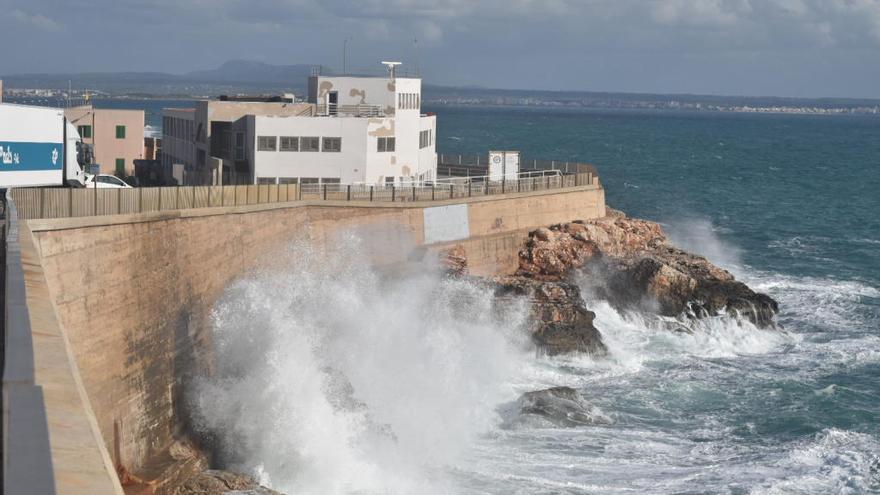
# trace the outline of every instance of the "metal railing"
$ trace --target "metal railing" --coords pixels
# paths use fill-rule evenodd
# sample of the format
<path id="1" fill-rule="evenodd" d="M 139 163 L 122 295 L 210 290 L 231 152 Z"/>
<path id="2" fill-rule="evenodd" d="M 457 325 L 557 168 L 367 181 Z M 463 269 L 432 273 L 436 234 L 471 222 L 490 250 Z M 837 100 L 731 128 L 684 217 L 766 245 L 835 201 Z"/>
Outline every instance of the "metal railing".
<path id="1" fill-rule="evenodd" d="M 594 175 L 587 173 L 566 175 L 552 174 L 514 179 L 490 180 L 487 176 L 480 180 L 458 182 L 445 182 L 405 183 L 398 185 L 339 184 L 301 184 L 301 199 L 351 201 L 405 202 L 450 200 L 491 195 L 534 192 L 596 184 Z"/>
<path id="2" fill-rule="evenodd" d="M 485 175 L 484 171 L 489 169 L 488 155 L 438 154 L 438 164 L 437 168 L 438 174 L 443 174 L 448 177 L 455 177 L 475 175 Z M 590 173 L 597 175 L 595 167 L 591 164 L 558 160 L 533 159 L 524 157 L 520 159 L 520 170 L 558 170 L 565 174 L 582 173 Z"/>
<path id="3" fill-rule="evenodd" d="M 540 178 L 550 176 L 559 176 L 564 175 L 558 170 L 536 170 L 530 171 L 519 172 L 515 174 L 510 174 L 500 177 L 488 175 L 473 175 L 458 177 L 453 176 L 436 179 L 432 181 L 415 181 L 398 183 L 398 185 L 409 186 L 419 186 L 423 184 L 429 185 L 432 183 L 437 185 L 446 184 L 466 184 L 470 182 L 505 181 L 512 184 L 515 181 L 533 178 Z"/>
<path id="4" fill-rule="evenodd" d="M 599 184 L 597 177 L 590 173 L 562 175 L 555 171 L 534 176 L 495 180 L 485 177 L 481 180 L 471 180 L 460 182 L 427 182 L 419 184 L 379 185 L 326 183 L 237 185 L 221 186 L 186 186 L 143 188 L 99 188 L 81 189 L 59 188 L 15 188 L 8 192 L 17 205 L 20 219 L 42 219 L 143 213 L 198 208 L 239 206 L 289 202 L 301 200 L 331 200 L 381 202 L 435 201 L 499 194 L 521 193 Z"/>
<path id="5" fill-rule="evenodd" d="M 327 115 L 332 116 L 344 115 L 344 116 L 367 117 L 381 117 L 385 116 L 383 108 L 377 105 L 356 104 L 354 105 L 332 104 L 317 104 L 315 107 L 315 116 L 323 116 Z"/>

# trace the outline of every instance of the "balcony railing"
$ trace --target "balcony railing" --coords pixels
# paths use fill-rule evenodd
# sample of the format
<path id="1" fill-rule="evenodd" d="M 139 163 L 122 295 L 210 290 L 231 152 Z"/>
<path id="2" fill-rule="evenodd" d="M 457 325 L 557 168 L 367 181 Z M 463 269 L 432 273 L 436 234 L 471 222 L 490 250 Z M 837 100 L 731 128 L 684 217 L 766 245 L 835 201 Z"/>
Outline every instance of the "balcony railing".
<path id="1" fill-rule="evenodd" d="M 362 104 L 352 105 L 330 104 L 317 104 L 315 116 L 342 116 L 365 117 L 384 117 L 385 113 L 383 107 L 376 105 L 370 105 Z"/>

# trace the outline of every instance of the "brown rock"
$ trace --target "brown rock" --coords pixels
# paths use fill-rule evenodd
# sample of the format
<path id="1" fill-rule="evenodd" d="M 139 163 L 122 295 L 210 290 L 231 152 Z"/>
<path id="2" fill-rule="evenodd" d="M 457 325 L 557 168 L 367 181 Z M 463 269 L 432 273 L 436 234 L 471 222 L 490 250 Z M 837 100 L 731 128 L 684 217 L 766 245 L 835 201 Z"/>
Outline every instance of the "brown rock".
<path id="1" fill-rule="evenodd" d="M 578 352 L 601 356 L 606 354 L 607 350 L 598 331 L 593 324 L 595 314 L 586 308 L 577 285 L 556 281 L 542 281 L 521 277 L 496 277 L 496 296 L 501 300 L 513 298 L 526 298 L 530 304 L 529 322 L 532 333 L 532 339 L 540 350 L 550 355 Z"/>
<path id="2" fill-rule="evenodd" d="M 231 493 L 238 495 L 283 495 L 276 491 L 260 486 L 253 477 L 227 471 L 217 470 L 207 470 L 187 480 L 177 491 L 175 495 L 219 495 Z"/>
<path id="3" fill-rule="evenodd" d="M 598 265 L 608 281 L 603 295 L 618 304 L 642 304 L 647 300 L 655 301 L 663 315 L 674 316 L 685 315 L 696 318 L 723 313 L 744 317 L 760 326 L 773 326 L 774 317 L 778 310 L 777 302 L 766 295 L 756 293 L 734 278 L 730 273 L 714 265 L 704 258 L 678 249 L 671 245 L 658 224 L 644 220 L 628 218 L 621 212 L 609 209 L 609 215 L 601 219 L 579 221 L 534 231 L 519 255 L 520 265 L 517 275 L 538 280 L 551 281 L 563 280 L 571 270 Z"/>
<path id="4" fill-rule="evenodd" d="M 445 273 L 452 276 L 462 276 L 467 274 L 468 269 L 466 251 L 464 247 L 459 244 L 441 253 L 440 262 Z"/>

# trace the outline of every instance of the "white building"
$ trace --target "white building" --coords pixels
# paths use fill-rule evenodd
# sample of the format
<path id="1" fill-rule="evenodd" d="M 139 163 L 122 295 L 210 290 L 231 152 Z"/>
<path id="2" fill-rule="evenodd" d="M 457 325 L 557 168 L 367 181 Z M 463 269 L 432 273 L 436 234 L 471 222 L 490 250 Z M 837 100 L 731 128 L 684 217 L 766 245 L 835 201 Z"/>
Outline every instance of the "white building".
<path id="1" fill-rule="evenodd" d="M 309 80 L 308 104 L 297 103 L 282 111 L 273 111 L 269 104 L 250 103 L 240 116 L 226 115 L 223 120 L 231 124 L 219 124 L 208 114 L 205 128 L 216 128 L 207 139 L 210 143 L 196 144 L 201 149 L 211 150 L 208 162 L 223 163 L 223 183 L 355 183 L 382 184 L 434 180 L 436 173 L 436 116 L 421 114 L 421 80 L 417 78 L 399 78 L 389 69 L 389 75 L 381 77 L 338 77 L 312 76 Z"/>

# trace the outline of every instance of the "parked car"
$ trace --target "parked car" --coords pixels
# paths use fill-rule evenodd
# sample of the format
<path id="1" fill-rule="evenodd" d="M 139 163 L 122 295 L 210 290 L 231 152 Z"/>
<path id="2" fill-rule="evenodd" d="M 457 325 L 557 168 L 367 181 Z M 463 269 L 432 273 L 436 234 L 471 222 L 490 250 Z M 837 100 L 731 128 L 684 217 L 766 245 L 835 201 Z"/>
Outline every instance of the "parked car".
<path id="1" fill-rule="evenodd" d="M 133 188 L 122 180 L 112 175 L 106 174 L 99 174 L 97 175 L 87 175 L 85 181 L 85 187 L 88 188 Z"/>

